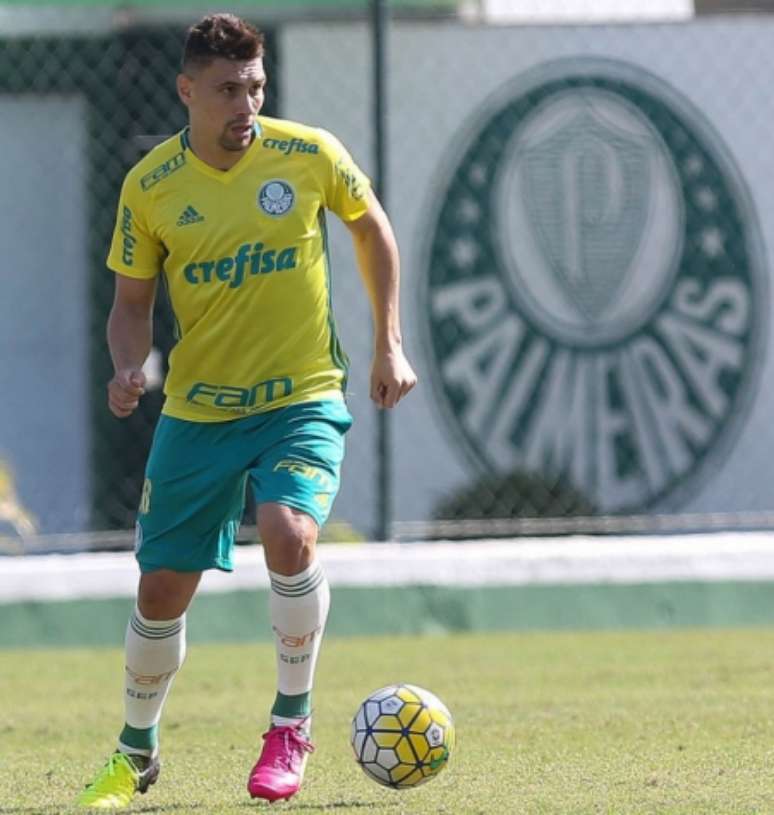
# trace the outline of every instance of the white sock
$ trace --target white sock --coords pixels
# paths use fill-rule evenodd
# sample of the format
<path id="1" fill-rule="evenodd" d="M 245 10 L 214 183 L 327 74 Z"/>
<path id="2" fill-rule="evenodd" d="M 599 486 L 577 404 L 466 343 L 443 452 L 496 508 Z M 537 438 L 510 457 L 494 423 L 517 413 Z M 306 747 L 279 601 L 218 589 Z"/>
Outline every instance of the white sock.
<path id="1" fill-rule="evenodd" d="M 163 706 L 175 675 L 183 663 L 186 651 L 185 630 L 185 615 L 171 620 L 156 621 L 145 619 L 136 607 L 127 626 L 125 645 L 125 712 L 127 729 L 146 730 L 157 727 L 161 716 Z M 119 749 L 126 752 L 151 753 L 153 749 L 142 750 L 130 744 L 119 742 Z"/>
<path id="2" fill-rule="evenodd" d="M 300 697 L 296 702 L 304 703 L 304 696 L 308 700 L 313 684 L 314 673 L 330 603 L 329 585 L 319 562 L 315 560 L 301 573 L 291 576 L 282 575 L 269 571 L 271 585 L 270 602 L 270 617 L 274 633 L 277 658 L 278 698 L 272 711 L 272 723 L 277 724 L 287 724 L 309 716 L 309 710 L 295 711 L 283 708 L 284 697 Z"/>

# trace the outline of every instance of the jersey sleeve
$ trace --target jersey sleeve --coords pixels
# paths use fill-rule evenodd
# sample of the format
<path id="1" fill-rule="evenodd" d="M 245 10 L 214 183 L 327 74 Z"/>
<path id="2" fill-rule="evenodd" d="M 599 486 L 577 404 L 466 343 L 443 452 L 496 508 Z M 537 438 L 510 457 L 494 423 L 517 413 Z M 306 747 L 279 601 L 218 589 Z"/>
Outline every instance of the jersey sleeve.
<path id="1" fill-rule="evenodd" d="M 147 223 L 147 216 L 144 210 L 148 205 L 148 201 L 142 199 L 148 194 L 142 192 L 137 181 L 130 174 L 124 181 L 118 206 L 115 228 L 107 261 L 107 266 L 114 271 L 133 278 L 152 279 L 160 272 L 163 259 L 166 253 L 162 242 L 153 235 Z"/>
<path id="2" fill-rule="evenodd" d="M 356 220 L 368 210 L 367 194 L 371 186 L 370 179 L 357 165 L 341 142 L 329 132 L 322 130 L 320 133 L 325 152 L 329 160 L 330 165 L 325 192 L 325 206 L 346 222 Z"/>

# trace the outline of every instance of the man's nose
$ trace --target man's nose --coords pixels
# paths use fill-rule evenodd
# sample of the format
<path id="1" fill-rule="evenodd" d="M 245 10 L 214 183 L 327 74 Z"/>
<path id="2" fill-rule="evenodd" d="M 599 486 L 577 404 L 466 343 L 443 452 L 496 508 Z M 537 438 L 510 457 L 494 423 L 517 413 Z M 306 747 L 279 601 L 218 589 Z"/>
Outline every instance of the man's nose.
<path id="1" fill-rule="evenodd" d="M 244 94 L 238 98 L 236 112 L 240 115 L 248 117 L 252 115 L 256 112 L 255 100 L 248 94 Z"/>

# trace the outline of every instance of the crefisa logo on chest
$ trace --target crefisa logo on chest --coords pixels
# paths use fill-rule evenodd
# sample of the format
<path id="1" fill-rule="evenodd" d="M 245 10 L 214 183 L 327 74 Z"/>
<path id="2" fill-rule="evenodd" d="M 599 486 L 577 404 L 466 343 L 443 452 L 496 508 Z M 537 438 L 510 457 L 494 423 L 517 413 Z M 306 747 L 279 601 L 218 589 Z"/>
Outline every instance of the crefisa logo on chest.
<path id="1" fill-rule="evenodd" d="M 268 215 L 275 217 L 283 216 L 291 210 L 295 201 L 295 194 L 292 187 L 287 181 L 280 179 L 273 179 L 264 183 L 259 190 L 258 195 L 258 204 L 261 210 Z"/>
<path id="2" fill-rule="evenodd" d="M 531 72 L 496 95 L 478 112 L 456 152 L 428 239 L 422 294 L 428 329 L 426 340 L 434 387 L 445 418 L 479 468 L 494 475 L 519 471 L 563 478 L 583 492 L 600 512 L 639 512 L 663 502 L 675 504 L 698 487 L 708 462 L 730 448 L 755 391 L 766 345 L 766 279 L 758 223 L 744 181 L 718 135 L 694 106 L 661 80 L 636 67 L 615 60 L 561 60 Z"/>

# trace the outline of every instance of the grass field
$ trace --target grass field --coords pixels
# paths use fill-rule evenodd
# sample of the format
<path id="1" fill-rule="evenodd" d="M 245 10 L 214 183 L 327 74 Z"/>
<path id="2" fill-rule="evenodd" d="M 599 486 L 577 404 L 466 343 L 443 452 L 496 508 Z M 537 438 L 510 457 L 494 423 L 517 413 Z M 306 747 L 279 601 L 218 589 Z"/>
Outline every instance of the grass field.
<path id="1" fill-rule="evenodd" d="M 496 634 L 446 637 L 330 640 L 324 646 L 315 701 L 316 754 L 312 755 L 303 792 L 290 802 L 275 805 L 268 811 L 305 813 L 512 815 L 523 813 L 635 815 L 774 814 L 774 633 L 773 629 L 593 633 Z M 0 813 L 67 813 L 74 795 L 107 757 L 122 721 L 121 696 L 122 655 L 118 650 L 0 651 Z M 158 814 L 240 815 L 269 805 L 251 802 L 244 788 L 273 694 L 273 653 L 269 646 L 198 646 L 192 647 L 170 697 L 162 729 L 163 771 L 159 783 L 130 810 Z M 394 681 L 409 681 L 431 688 L 448 704 L 457 721 L 457 746 L 448 768 L 437 780 L 415 790 L 394 792 L 371 783 L 354 763 L 348 743 L 350 719 L 366 692 Z"/>

